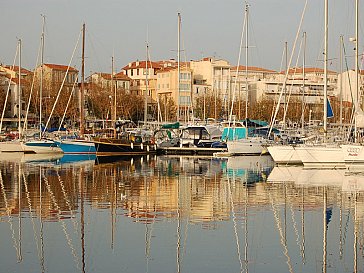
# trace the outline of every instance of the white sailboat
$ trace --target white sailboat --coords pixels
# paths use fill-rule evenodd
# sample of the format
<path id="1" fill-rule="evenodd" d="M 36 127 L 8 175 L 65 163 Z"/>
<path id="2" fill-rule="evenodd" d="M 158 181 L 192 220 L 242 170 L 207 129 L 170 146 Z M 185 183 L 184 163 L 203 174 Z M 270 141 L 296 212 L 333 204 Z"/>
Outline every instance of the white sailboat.
<path id="1" fill-rule="evenodd" d="M 289 164 L 296 165 L 303 164 L 295 148 L 298 145 L 290 144 L 274 144 L 267 147 L 269 153 L 272 157 L 275 163 L 280 165 L 283 164 Z M 303 67 L 302 72 L 303 72 L 302 76 L 303 80 L 302 87 L 303 94 L 302 103 L 302 134 L 304 129 L 304 108 L 305 74 L 305 47 L 304 45 Z M 304 44 L 306 45 L 306 32 L 303 33 Z M 287 66 L 285 84 L 287 79 L 289 70 Z M 282 93 L 285 89 L 285 85 L 282 89 Z M 287 50 L 285 50 L 286 54 L 287 57 Z M 286 106 L 285 109 L 286 111 Z"/>
<path id="2" fill-rule="evenodd" d="M 18 77 L 17 81 L 18 81 L 17 87 L 18 105 L 18 138 L 14 140 L 10 141 L 6 141 L 0 142 L 0 152 L 3 153 L 7 153 L 12 152 L 10 153 L 19 152 L 24 152 L 24 150 L 22 146 L 21 133 L 21 109 L 22 111 L 21 102 L 21 43 L 21 39 L 18 40 L 17 50 L 15 58 L 16 60 L 17 54 L 19 63 L 18 68 Z M 10 86 L 13 78 L 10 78 L 9 82 L 8 91 L 5 100 L 4 107 L 1 119 L 0 133 L 2 129 L 2 121 L 4 117 Z M 14 61 L 13 67 L 15 67 L 14 65 L 15 63 L 15 59 Z"/>
<path id="3" fill-rule="evenodd" d="M 342 145 L 342 151 L 346 168 L 349 170 L 359 169 L 363 169 L 364 167 L 364 148 L 363 144 L 359 143 L 354 143 L 352 144 Z"/>
<path id="4" fill-rule="evenodd" d="M 29 150 L 33 152 L 34 153 L 40 154 L 53 153 L 62 153 L 62 151 L 53 140 L 45 139 L 43 137 L 44 133 L 42 129 L 42 99 L 43 77 L 43 70 L 44 60 L 43 62 L 44 56 L 44 36 L 45 16 L 42 15 L 43 21 L 42 27 L 41 42 L 41 71 L 40 90 L 39 95 L 40 93 L 40 130 L 39 139 L 29 140 L 27 140 L 21 143 L 22 148 L 24 151 Z"/>
<path id="5" fill-rule="evenodd" d="M 364 112 L 360 109 L 359 104 L 359 50 L 359 44 L 358 40 L 359 36 L 358 32 L 359 30 L 358 20 L 359 16 L 359 5 L 358 0 L 356 2 L 356 19 L 355 44 L 355 75 L 356 87 L 357 101 L 355 104 L 356 111 L 355 116 L 355 134 L 358 128 L 364 128 Z M 364 148 L 362 140 L 360 143 L 355 143 L 342 146 L 342 150 L 346 167 L 347 169 L 364 168 Z"/>
<path id="6" fill-rule="evenodd" d="M 269 142 L 269 140 L 262 137 L 252 137 L 248 136 L 248 130 L 247 125 L 245 129 L 246 134 L 246 138 L 234 139 L 230 140 L 229 137 L 226 141 L 227 145 L 228 153 L 232 155 L 258 155 L 267 153 L 266 147 Z M 233 95 L 232 107 L 231 108 L 229 121 L 233 120 L 232 119 L 233 107 L 237 82 L 239 66 L 240 61 L 242 44 L 244 32 L 245 27 L 245 35 L 246 63 L 246 83 L 245 81 L 246 91 L 245 119 L 247 122 L 248 118 L 247 116 L 248 110 L 248 73 L 248 27 L 249 7 L 246 3 L 245 10 L 245 14 L 244 25 L 241 40 L 239 54 L 239 58 L 236 73 Z M 234 127 L 231 128 L 234 130 Z"/>
<path id="7" fill-rule="evenodd" d="M 324 55 L 324 115 L 323 119 L 324 131 L 324 143 L 319 145 L 303 145 L 295 148 L 301 160 L 305 167 L 310 168 L 345 168 L 344 157 L 341 147 L 337 144 L 327 142 L 327 128 L 328 106 L 327 93 L 328 81 L 327 73 L 328 59 L 328 0 L 325 0 L 325 24 Z"/>
<path id="8" fill-rule="evenodd" d="M 270 145 L 266 148 L 276 164 L 288 164 L 297 165 L 302 164 L 302 161 L 297 152 L 294 145 L 278 145 L 274 144 L 276 145 Z"/>

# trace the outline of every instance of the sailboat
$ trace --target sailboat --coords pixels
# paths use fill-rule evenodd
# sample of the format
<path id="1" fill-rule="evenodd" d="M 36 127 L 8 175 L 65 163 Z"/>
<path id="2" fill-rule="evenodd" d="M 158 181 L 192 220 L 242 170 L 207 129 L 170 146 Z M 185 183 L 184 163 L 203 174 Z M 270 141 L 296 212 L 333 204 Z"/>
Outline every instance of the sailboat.
<path id="1" fill-rule="evenodd" d="M 248 69 L 248 25 L 249 7 L 246 3 L 245 10 L 245 15 L 244 26 L 246 29 L 245 45 L 246 53 L 246 90 L 245 119 L 246 123 L 245 130 L 245 138 L 235 139 L 226 139 L 228 153 L 234 155 L 258 155 L 267 153 L 266 147 L 270 140 L 262 137 L 252 137 L 248 136 L 248 130 L 247 125 L 248 117 L 247 119 L 248 105 Z M 235 93 L 237 82 L 238 72 L 240 60 L 243 36 L 242 32 L 239 54 L 239 59 L 237 68 L 233 94 L 235 98 Z M 231 107 L 230 116 L 229 120 L 232 121 L 232 115 L 233 107 Z M 232 125 L 231 129 L 234 133 L 235 128 Z M 230 131 L 230 125 L 229 128 Z"/>
<path id="2" fill-rule="evenodd" d="M 302 161 L 297 153 L 295 148 L 296 144 L 288 144 L 284 143 L 282 144 L 274 144 L 267 147 L 269 153 L 273 159 L 275 163 L 280 165 L 285 164 L 285 165 L 289 164 L 296 165 L 302 164 Z M 304 43 L 304 47 L 302 77 L 303 78 L 302 85 L 302 97 L 303 95 L 302 102 L 302 132 L 304 129 L 304 104 L 305 82 L 305 62 L 306 40 L 306 31 L 303 34 Z M 286 76 L 288 76 L 288 66 L 286 72 Z M 287 50 L 285 50 L 286 56 L 287 58 Z M 282 91 L 286 88 L 284 87 Z M 285 109 L 286 111 L 286 106 Z"/>
<path id="3" fill-rule="evenodd" d="M 355 76 L 356 88 L 357 100 L 355 104 L 355 111 L 356 109 L 355 118 L 355 133 L 357 132 L 357 128 L 364 128 L 364 114 L 363 110 L 359 106 L 359 47 L 358 41 L 359 29 L 358 21 L 359 16 L 358 12 L 359 8 L 359 4 L 356 0 L 356 21 L 355 42 L 355 49 L 356 47 L 355 56 Z M 360 143 L 355 143 L 346 145 L 342 145 L 342 150 L 346 167 L 346 168 L 350 169 L 355 168 L 364 168 L 364 148 L 362 140 Z"/>
<path id="4" fill-rule="evenodd" d="M 4 141 L 0 142 L 0 152 L 4 153 L 13 152 L 32 152 L 32 151 L 28 149 L 23 149 L 21 137 L 22 137 L 21 128 L 21 114 L 22 109 L 21 104 L 21 52 L 22 42 L 19 38 L 18 42 L 16 55 L 19 55 L 18 56 L 19 65 L 18 66 L 18 77 L 17 82 L 18 82 L 17 86 L 18 100 L 18 114 L 17 112 L 18 118 L 18 139 L 11 141 Z M 5 101 L 1 122 L 0 131 L 2 130 L 2 121 L 5 113 L 6 105 L 7 100 L 9 92 L 11 81 L 12 83 L 13 78 L 9 78 L 9 85 L 7 95 Z M 16 67 L 14 65 L 15 63 L 15 59 L 12 67 Z"/>
<path id="5" fill-rule="evenodd" d="M 85 67 L 84 69 L 85 51 L 85 24 L 83 24 L 82 31 L 82 74 L 81 79 L 80 102 L 80 133 L 81 139 L 68 139 L 66 138 L 58 140 L 55 140 L 55 142 L 65 154 L 95 154 L 96 152 L 95 144 L 93 142 L 85 140 L 83 138 L 85 128 L 84 101 L 84 73 Z"/>
<path id="6" fill-rule="evenodd" d="M 312 168 L 345 168 L 344 157 L 341 147 L 335 143 L 327 141 L 327 130 L 328 106 L 329 106 L 327 97 L 328 95 L 327 89 L 328 85 L 327 69 L 328 63 L 328 0 L 325 0 L 325 19 L 324 60 L 324 92 L 323 96 L 324 106 L 324 115 L 323 119 L 324 131 L 324 143 L 320 145 L 303 145 L 295 148 L 301 160 L 305 167 Z"/>
<path id="7" fill-rule="evenodd" d="M 42 95 L 43 81 L 44 51 L 44 38 L 45 34 L 44 30 L 45 22 L 45 16 L 42 16 L 43 20 L 42 28 L 41 41 L 41 74 L 40 87 L 40 91 L 39 96 L 40 94 L 40 125 L 39 123 L 40 128 L 39 139 L 26 140 L 21 143 L 23 151 L 29 150 L 33 152 L 34 153 L 40 154 L 57 153 L 62 153 L 62 151 L 53 140 L 43 138 L 44 132 L 42 129 Z"/>
<path id="8" fill-rule="evenodd" d="M 112 56 L 111 88 L 111 90 L 114 95 L 113 118 L 113 130 L 114 132 L 113 137 L 96 137 L 91 140 L 95 146 L 97 156 L 111 156 L 134 155 L 144 155 L 154 153 L 156 153 L 156 146 L 152 139 L 142 135 L 142 132 L 136 131 L 130 132 L 126 132 L 118 133 L 116 129 L 116 121 L 117 103 L 116 97 L 117 91 L 114 82 L 114 61 Z M 147 57 L 146 66 L 146 70 L 148 70 L 148 55 Z"/>

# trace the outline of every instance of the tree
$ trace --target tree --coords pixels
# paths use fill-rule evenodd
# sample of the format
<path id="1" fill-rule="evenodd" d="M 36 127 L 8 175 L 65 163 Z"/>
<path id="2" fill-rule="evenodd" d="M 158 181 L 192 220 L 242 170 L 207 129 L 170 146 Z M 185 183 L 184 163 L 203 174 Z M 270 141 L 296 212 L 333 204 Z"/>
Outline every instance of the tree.
<path id="1" fill-rule="evenodd" d="M 162 120 L 167 121 L 175 121 L 177 116 L 177 107 L 172 97 L 165 95 L 160 95 L 159 100 L 160 111 L 162 116 Z"/>
<path id="2" fill-rule="evenodd" d="M 211 94 L 204 94 L 196 98 L 195 103 L 195 112 L 197 116 L 201 119 L 203 119 L 205 113 L 205 118 L 215 118 L 219 119 L 223 117 L 224 115 L 223 103 L 222 99 Z"/>

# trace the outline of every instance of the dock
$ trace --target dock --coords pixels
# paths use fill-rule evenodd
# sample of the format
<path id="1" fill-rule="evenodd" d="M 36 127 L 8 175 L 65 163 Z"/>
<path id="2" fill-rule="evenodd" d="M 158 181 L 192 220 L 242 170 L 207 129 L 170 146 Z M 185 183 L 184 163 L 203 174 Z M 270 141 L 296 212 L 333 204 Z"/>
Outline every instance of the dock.
<path id="1" fill-rule="evenodd" d="M 168 155 L 205 155 L 213 156 L 214 153 L 218 153 L 227 152 L 227 148 L 213 148 L 193 147 L 162 147 L 157 149 L 157 153 L 159 154 Z"/>

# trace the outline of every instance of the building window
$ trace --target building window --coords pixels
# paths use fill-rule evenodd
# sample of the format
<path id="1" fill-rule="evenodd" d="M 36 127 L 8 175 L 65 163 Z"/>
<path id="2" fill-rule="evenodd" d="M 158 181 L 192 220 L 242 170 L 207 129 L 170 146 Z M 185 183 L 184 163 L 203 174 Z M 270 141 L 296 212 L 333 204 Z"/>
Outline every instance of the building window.
<path id="1" fill-rule="evenodd" d="M 190 91 L 190 84 L 188 83 L 180 83 L 180 90 L 183 91 Z"/>

